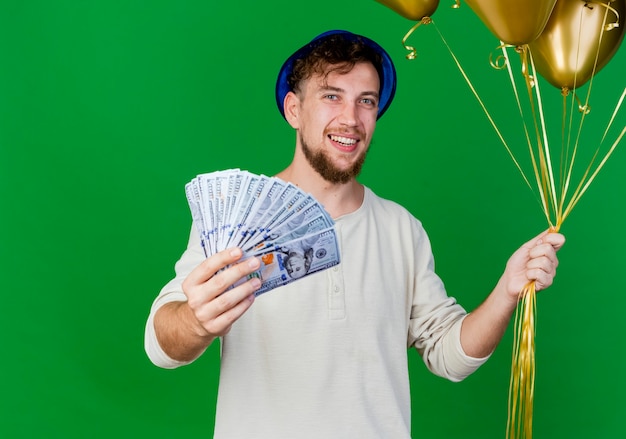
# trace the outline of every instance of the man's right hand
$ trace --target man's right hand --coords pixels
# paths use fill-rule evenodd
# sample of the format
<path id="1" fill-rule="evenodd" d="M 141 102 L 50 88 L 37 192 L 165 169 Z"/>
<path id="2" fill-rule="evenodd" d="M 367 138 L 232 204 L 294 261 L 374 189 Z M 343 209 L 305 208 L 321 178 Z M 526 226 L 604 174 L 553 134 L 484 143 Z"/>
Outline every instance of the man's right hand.
<path id="1" fill-rule="evenodd" d="M 199 334 L 204 330 L 206 335 L 213 337 L 223 336 L 229 331 L 232 324 L 250 307 L 254 300 L 254 293 L 261 285 L 261 280 L 255 277 L 232 289 L 228 289 L 236 282 L 258 269 L 260 265 L 259 259 L 253 257 L 234 265 L 223 271 L 218 272 L 223 268 L 234 263 L 242 257 L 242 251 L 238 248 L 231 248 L 212 255 L 204 261 L 189 274 L 181 286 L 188 300 L 187 302 L 200 326 Z"/>
<path id="2" fill-rule="evenodd" d="M 190 361 L 199 356 L 214 339 L 228 333 L 233 323 L 249 309 L 254 300 L 254 293 L 261 285 L 261 280 L 255 277 L 233 288 L 229 287 L 259 268 L 261 262 L 255 257 L 236 263 L 242 256 L 242 250 L 238 248 L 230 248 L 210 256 L 194 269 L 183 282 L 182 288 L 187 298 L 187 302 L 171 302 L 164 305 L 155 313 L 154 324 L 157 338 L 161 347 L 171 358 L 181 361 Z M 230 265 L 227 269 L 221 270 Z"/>

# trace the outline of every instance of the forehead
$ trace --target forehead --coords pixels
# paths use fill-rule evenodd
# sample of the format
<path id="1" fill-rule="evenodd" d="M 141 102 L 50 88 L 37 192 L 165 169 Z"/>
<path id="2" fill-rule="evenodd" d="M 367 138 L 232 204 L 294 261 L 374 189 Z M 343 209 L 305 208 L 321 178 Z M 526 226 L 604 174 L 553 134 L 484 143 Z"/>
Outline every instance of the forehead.
<path id="1" fill-rule="evenodd" d="M 322 73 L 313 73 L 306 84 L 317 88 L 334 87 L 338 85 L 342 85 L 341 89 L 346 85 L 362 88 L 366 91 L 370 91 L 378 93 L 380 86 L 380 79 L 377 71 L 371 63 L 367 62 L 361 62 L 351 66 L 344 64 L 330 64 L 325 67 Z"/>
<path id="2" fill-rule="evenodd" d="M 304 256 L 297 253 L 292 253 L 294 254 L 290 254 L 288 259 L 287 260 L 286 264 L 291 264 L 303 261 L 304 260 Z"/>

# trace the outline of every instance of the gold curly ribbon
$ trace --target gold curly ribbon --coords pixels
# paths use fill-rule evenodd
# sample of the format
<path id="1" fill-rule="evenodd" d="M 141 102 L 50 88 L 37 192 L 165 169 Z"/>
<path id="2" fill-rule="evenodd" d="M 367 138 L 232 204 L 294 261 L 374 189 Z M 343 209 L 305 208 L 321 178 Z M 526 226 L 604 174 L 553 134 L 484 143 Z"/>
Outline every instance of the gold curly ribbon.
<path id="1" fill-rule="evenodd" d="M 406 44 L 407 39 L 411 36 L 416 29 L 422 25 L 427 25 L 432 23 L 432 19 L 430 17 L 426 16 L 416 23 L 405 35 L 402 40 L 402 44 L 409 53 L 405 56 L 409 60 L 413 60 L 417 57 L 416 49 L 412 46 Z"/>
<path id="2" fill-rule="evenodd" d="M 508 60 L 505 55 L 498 55 L 494 58 L 493 52 L 489 54 L 489 63 L 491 67 L 497 70 L 502 70 L 507 68 Z M 501 50 L 508 47 L 515 47 L 504 43 L 500 45 L 494 50 Z"/>
<path id="3" fill-rule="evenodd" d="M 605 30 L 609 31 L 619 26 L 620 16 L 619 18 L 619 13 L 615 8 L 611 7 L 608 3 L 604 3 L 600 1 L 596 0 L 586 0 L 585 7 L 592 9 L 587 5 L 594 4 L 605 7 L 607 10 L 607 12 L 610 11 L 615 15 L 615 21 L 610 23 L 606 23 L 606 15 L 605 18 L 605 24 L 603 25 Z M 609 0 L 612 1 L 614 0 Z"/>
<path id="4" fill-rule="evenodd" d="M 433 23 L 432 18 L 428 16 L 425 16 L 412 27 L 405 35 L 402 40 L 402 44 L 409 53 L 406 55 L 406 59 L 410 60 L 414 60 L 417 56 L 417 52 L 415 48 L 411 46 L 406 43 L 409 37 L 414 33 L 416 29 L 422 25 L 427 25 Z M 460 8 L 460 0 L 455 0 L 455 3 L 451 7 L 452 9 L 456 9 Z"/>

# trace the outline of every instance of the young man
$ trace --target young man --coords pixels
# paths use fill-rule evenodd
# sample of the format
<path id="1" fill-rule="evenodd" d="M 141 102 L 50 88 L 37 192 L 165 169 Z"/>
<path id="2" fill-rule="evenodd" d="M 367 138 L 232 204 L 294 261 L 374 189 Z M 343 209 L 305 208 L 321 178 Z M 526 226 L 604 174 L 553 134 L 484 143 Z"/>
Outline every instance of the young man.
<path id="1" fill-rule="evenodd" d="M 220 381 L 215 429 L 215 438 L 409 438 L 411 421 L 407 347 L 417 348 L 431 372 L 455 381 L 462 380 L 483 364 L 500 340 L 515 309 L 520 291 L 529 280 L 535 280 L 538 290 L 551 285 L 557 265 L 556 251 L 565 243 L 563 235 L 542 233 L 522 246 L 510 259 L 494 290 L 479 308 L 469 314 L 447 294 L 435 270 L 429 240 L 419 221 L 400 205 L 380 198 L 356 180 L 370 144 L 377 120 L 391 103 L 395 90 L 395 70 L 387 53 L 372 40 L 343 31 L 331 31 L 321 35 L 295 53 L 282 65 L 276 89 L 278 108 L 297 134 L 293 162 L 277 176 L 300 187 L 321 202 L 336 221 L 342 264 L 297 281 L 253 299 L 260 282 L 254 278 L 229 291 L 231 285 L 260 266 L 256 259 L 236 263 L 242 254 L 240 249 L 229 249 L 205 259 L 196 234 L 192 233 L 187 250 L 176 265 L 176 277 L 164 287 L 154 304 L 146 327 L 146 350 L 153 363 L 170 369 L 193 361 L 219 336 L 222 344 Z M 230 263 L 232 268 L 217 272 Z"/>

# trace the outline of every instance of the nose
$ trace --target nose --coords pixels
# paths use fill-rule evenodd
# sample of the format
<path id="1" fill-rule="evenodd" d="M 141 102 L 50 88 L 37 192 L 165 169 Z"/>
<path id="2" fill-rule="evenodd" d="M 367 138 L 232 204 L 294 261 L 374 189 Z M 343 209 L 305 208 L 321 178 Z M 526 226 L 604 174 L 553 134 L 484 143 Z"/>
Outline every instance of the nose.
<path id="1" fill-rule="evenodd" d="M 356 104 L 352 102 L 345 102 L 342 109 L 339 122 L 344 125 L 349 126 L 356 126 L 358 121 L 358 108 Z"/>

